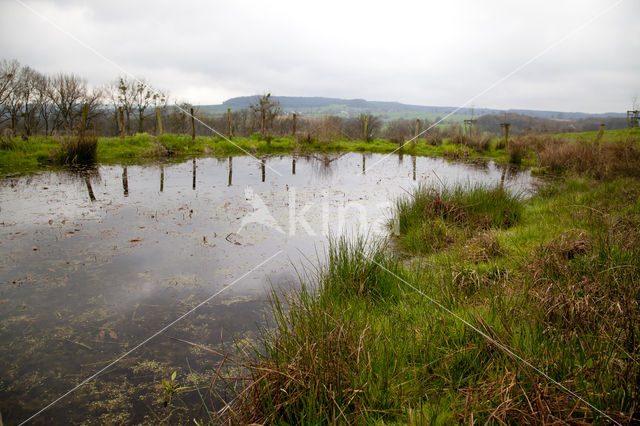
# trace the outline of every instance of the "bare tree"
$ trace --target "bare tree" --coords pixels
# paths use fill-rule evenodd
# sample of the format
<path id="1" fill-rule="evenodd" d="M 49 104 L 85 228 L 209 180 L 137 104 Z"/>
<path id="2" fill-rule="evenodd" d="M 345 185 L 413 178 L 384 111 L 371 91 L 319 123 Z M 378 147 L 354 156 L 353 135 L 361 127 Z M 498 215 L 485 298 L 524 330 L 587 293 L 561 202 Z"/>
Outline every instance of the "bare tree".
<path id="1" fill-rule="evenodd" d="M 14 88 L 15 81 L 17 77 L 20 66 L 19 62 L 15 60 L 11 60 L 11 61 L 3 59 L 0 63 L 0 124 L 8 120 L 10 115 L 9 113 L 8 102 Z"/>
<path id="2" fill-rule="evenodd" d="M 39 111 L 40 109 L 39 104 L 43 99 L 38 94 L 38 88 L 37 88 L 41 74 L 35 70 L 27 66 L 20 69 L 20 77 L 22 81 L 20 95 L 22 96 L 24 108 L 22 113 L 23 121 L 23 127 L 26 135 L 29 136 L 36 132 L 39 127 L 40 118 Z"/>
<path id="3" fill-rule="evenodd" d="M 136 93 L 138 89 L 136 81 L 129 79 L 125 76 L 121 76 L 107 88 L 107 92 L 114 108 L 114 117 L 117 123 L 118 117 L 118 111 L 120 107 L 122 107 L 125 115 L 125 126 L 127 134 L 131 134 L 131 115 L 134 111 Z"/>
<path id="4" fill-rule="evenodd" d="M 390 122 L 387 126 L 384 132 L 384 137 L 389 140 L 396 143 L 401 143 L 406 140 L 410 139 L 412 133 L 413 127 L 413 121 L 406 119 L 397 119 Z"/>
<path id="5" fill-rule="evenodd" d="M 153 94 L 151 98 L 151 103 L 153 107 L 156 112 L 160 117 L 165 116 L 168 102 L 168 95 L 165 93 L 156 90 Z M 157 116 L 154 120 L 154 134 L 158 135 L 158 121 Z"/>
<path id="6" fill-rule="evenodd" d="M 145 115 L 145 111 L 150 105 L 153 99 L 154 94 L 153 91 L 146 82 L 142 81 L 137 81 L 135 84 L 135 90 L 133 94 L 133 105 L 137 114 L 138 124 L 138 132 L 142 133 L 144 132 L 143 123 Z"/>
<path id="7" fill-rule="evenodd" d="M 261 134 L 265 136 L 267 128 L 272 128 L 274 119 L 282 112 L 279 101 L 275 101 L 271 99 L 271 94 L 269 93 L 259 98 L 257 104 L 250 105 L 250 108 L 254 115 L 254 119 L 259 120 Z"/>
<path id="8" fill-rule="evenodd" d="M 37 74 L 35 81 L 34 90 L 35 102 L 37 109 L 37 113 L 39 117 L 41 125 L 44 125 L 45 136 L 47 136 L 53 125 L 54 118 L 57 110 L 55 106 L 51 101 L 49 97 L 50 85 L 50 78 L 42 74 Z"/>
<path id="9" fill-rule="evenodd" d="M 5 107 L 8 113 L 10 121 L 10 128 L 15 135 L 17 128 L 19 118 L 22 113 L 24 105 L 24 99 L 22 94 L 24 82 L 23 77 L 19 69 L 15 74 L 5 101 Z"/>
<path id="10" fill-rule="evenodd" d="M 81 104 L 87 100 L 87 81 L 74 74 L 68 74 L 60 73 L 52 78 L 49 87 L 49 97 L 52 103 L 55 104 L 59 116 L 55 127 L 60 127 L 69 132 L 73 130 L 76 119 L 81 112 Z"/>

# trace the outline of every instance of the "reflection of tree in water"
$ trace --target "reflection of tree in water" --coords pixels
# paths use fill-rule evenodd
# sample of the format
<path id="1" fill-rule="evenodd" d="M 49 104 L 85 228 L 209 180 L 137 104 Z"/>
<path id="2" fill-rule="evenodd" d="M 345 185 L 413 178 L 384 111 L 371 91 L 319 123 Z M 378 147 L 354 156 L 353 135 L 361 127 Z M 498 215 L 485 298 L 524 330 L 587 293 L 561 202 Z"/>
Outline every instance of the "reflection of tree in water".
<path id="1" fill-rule="evenodd" d="M 79 184 L 85 186 L 88 196 L 91 201 L 96 201 L 93 189 L 93 185 L 98 184 L 102 182 L 99 166 L 95 164 L 91 165 L 75 166 L 59 171 L 57 175 L 62 183 L 73 184 Z M 128 195 L 128 185 L 126 170 L 126 166 L 123 170 L 123 187 L 127 181 L 125 189 L 125 195 Z"/>
<path id="2" fill-rule="evenodd" d="M 327 153 L 325 154 L 310 154 L 304 158 L 309 162 L 311 166 L 312 172 L 316 177 L 328 177 L 332 175 L 334 171 L 334 163 L 339 159 L 347 153 L 337 153 L 335 154 Z"/>

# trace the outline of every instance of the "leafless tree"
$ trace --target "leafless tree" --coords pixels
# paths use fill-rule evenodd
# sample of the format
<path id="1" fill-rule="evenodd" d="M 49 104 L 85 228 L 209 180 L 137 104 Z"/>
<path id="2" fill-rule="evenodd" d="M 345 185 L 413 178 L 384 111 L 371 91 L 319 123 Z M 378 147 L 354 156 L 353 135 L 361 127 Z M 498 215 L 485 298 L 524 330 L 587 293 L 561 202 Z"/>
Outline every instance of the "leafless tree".
<path id="1" fill-rule="evenodd" d="M 21 68 L 20 73 L 20 79 L 22 80 L 21 89 L 21 94 L 24 107 L 22 114 L 24 131 L 27 136 L 29 136 L 38 131 L 40 119 L 39 111 L 40 109 L 39 104 L 43 99 L 38 94 L 38 83 L 42 74 L 27 66 Z"/>
<path id="2" fill-rule="evenodd" d="M 51 101 L 56 107 L 59 115 L 58 121 L 54 126 L 58 128 L 62 127 L 65 131 L 70 132 L 73 130 L 76 119 L 81 112 L 81 104 L 87 100 L 87 81 L 74 74 L 68 74 L 60 73 L 52 78 L 49 87 L 49 97 Z"/>
<path id="3" fill-rule="evenodd" d="M 405 119 L 397 119 L 390 122 L 387 126 L 384 132 L 384 137 L 389 140 L 396 143 L 401 143 L 411 138 L 412 133 L 414 125 L 414 121 L 409 120 Z"/>
<path id="4" fill-rule="evenodd" d="M 40 126 L 44 126 L 44 130 L 45 136 L 49 135 L 49 131 L 53 126 L 57 110 L 55 106 L 49 97 L 50 85 L 50 78 L 42 74 L 37 74 L 35 78 L 34 91 L 35 103 L 40 121 Z"/>
<path id="5" fill-rule="evenodd" d="M 254 116 L 254 120 L 260 124 L 260 131 L 263 137 L 266 133 L 267 128 L 272 128 L 274 119 L 282 113 L 279 101 L 271 100 L 271 94 L 269 93 L 257 99 L 256 104 L 249 105 Z"/>
<path id="6" fill-rule="evenodd" d="M 153 105 L 154 111 L 158 111 L 161 117 L 166 115 L 166 111 L 168 102 L 168 96 L 166 93 L 156 90 L 153 94 L 151 98 L 151 104 Z M 154 118 L 154 133 L 157 134 L 158 128 L 157 129 L 158 124 L 158 120 Z"/>
<path id="7" fill-rule="evenodd" d="M 144 131 L 143 123 L 145 116 L 145 110 L 150 106 L 153 99 L 154 93 L 147 83 L 143 81 L 136 81 L 135 84 L 135 90 L 133 94 L 133 105 L 135 109 L 137 115 L 138 123 L 138 132 L 143 133 Z"/>
<path id="8" fill-rule="evenodd" d="M 122 106 L 125 116 L 125 127 L 127 134 L 131 134 L 131 115 L 134 111 L 136 93 L 138 89 L 136 81 L 129 79 L 125 76 L 121 76 L 106 89 L 111 102 L 114 107 L 114 116 L 116 123 L 118 119 L 118 109 Z"/>
<path id="9" fill-rule="evenodd" d="M 9 60 L 3 59 L 0 63 L 0 124 L 1 124 L 10 118 L 9 108 L 8 105 L 10 97 L 14 88 L 15 80 L 17 79 L 20 66 L 19 62 L 15 60 Z"/>

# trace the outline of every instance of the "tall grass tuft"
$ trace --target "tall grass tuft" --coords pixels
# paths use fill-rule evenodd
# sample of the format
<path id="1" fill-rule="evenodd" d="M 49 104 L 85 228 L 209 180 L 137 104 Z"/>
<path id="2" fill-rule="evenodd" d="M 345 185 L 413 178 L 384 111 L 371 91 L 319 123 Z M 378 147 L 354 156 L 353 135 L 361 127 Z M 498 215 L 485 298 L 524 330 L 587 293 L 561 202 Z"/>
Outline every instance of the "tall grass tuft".
<path id="1" fill-rule="evenodd" d="M 395 206 L 399 229 L 399 243 L 402 248 L 413 253 L 425 254 L 432 253 L 445 247 L 480 230 L 486 230 L 492 228 L 508 228 L 519 221 L 523 208 L 522 201 L 518 195 L 500 188 L 477 184 L 458 185 L 452 186 L 419 186 L 411 193 L 398 199 Z"/>
<path id="2" fill-rule="evenodd" d="M 393 377 L 403 373 L 402 368 L 407 362 L 402 355 L 410 346 L 400 349 L 383 338 L 379 327 L 387 328 L 384 324 L 366 324 L 366 313 L 373 311 L 385 311 L 387 303 L 393 304 L 400 292 L 400 283 L 388 270 L 401 275 L 397 261 L 390 257 L 387 243 L 358 237 L 351 241 L 344 238 L 331 240 L 326 265 L 319 268 L 313 277 L 317 287 L 304 286 L 289 297 L 273 293 L 272 304 L 275 320 L 275 328 L 264 332 L 262 339 L 264 349 L 250 367 L 252 384 L 241 396 L 233 415 L 236 423 L 322 424 L 331 423 L 367 423 L 372 414 L 367 409 L 373 406 L 394 411 L 399 402 L 390 395 Z"/>
<path id="3" fill-rule="evenodd" d="M 90 164 L 96 161 L 98 142 L 98 136 L 93 134 L 87 134 L 81 137 L 68 136 L 63 138 L 59 143 L 59 148 L 54 152 L 55 160 L 58 164 Z"/>

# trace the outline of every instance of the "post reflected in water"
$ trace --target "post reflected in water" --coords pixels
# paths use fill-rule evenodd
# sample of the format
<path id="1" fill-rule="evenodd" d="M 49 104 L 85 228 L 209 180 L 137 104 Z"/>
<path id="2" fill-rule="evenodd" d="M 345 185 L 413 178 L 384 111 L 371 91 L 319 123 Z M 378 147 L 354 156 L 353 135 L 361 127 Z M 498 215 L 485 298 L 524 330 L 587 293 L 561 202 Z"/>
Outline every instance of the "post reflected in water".
<path id="1" fill-rule="evenodd" d="M 366 167 L 366 157 L 364 153 L 362 155 L 362 174 L 365 175 Z"/>
<path id="2" fill-rule="evenodd" d="M 228 186 L 232 186 L 232 168 L 233 170 L 232 162 L 232 158 L 234 157 L 229 156 L 228 159 L 229 167 L 228 182 Z"/>
<path id="3" fill-rule="evenodd" d="M 294 156 L 292 159 L 292 174 L 295 175 L 296 173 L 296 160 Z"/>
<path id="4" fill-rule="evenodd" d="M 399 151 L 398 149 L 398 163 L 401 164 L 403 163 L 403 147 L 400 147 Z"/>
<path id="5" fill-rule="evenodd" d="M 196 188 L 196 160 L 194 157 L 193 162 L 193 170 L 192 189 L 195 190 Z"/>
<path id="6" fill-rule="evenodd" d="M 123 190 L 125 198 L 126 196 L 127 198 L 129 194 L 128 185 L 128 180 L 127 167 L 123 167 L 122 178 Z"/>
<path id="7" fill-rule="evenodd" d="M 500 185 L 500 189 L 502 190 L 504 186 L 504 182 L 506 177 L 508 165 L 506 163 L 503 167 L 503 171 L 501 176 Z"/>
<path id="8" fill-rule="evenodd" d="M 413 179 L 415 182 L 416 178 L 416 156 L 412 156 L 412 173 Z"/>
<path id="9" fill-rule="evenodd" d="M 164 186 L 164 167 L 162 164 L 160 167 L 160 192 L 163 192 Z"/>
<path id="10" fill-rule="evenodd" d="M 96 199 L 91 185 L 89 176 L 85 176 L 85 181 L 89 195 L 89 197 L 92 202 L 96 201 Z"/>
<path id="11" fill-rule="evenodd" d="M 265 169 L 266 161 L 263 157 L 261 160 L 261 168 L 262 182 L 265 182 L 265 174 L 266 170 Z"/>

